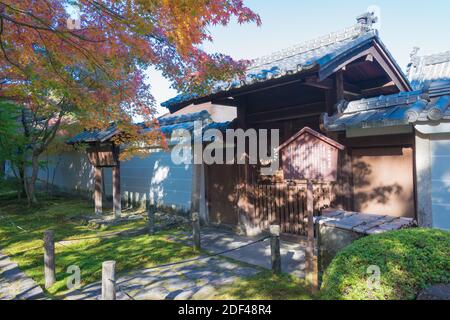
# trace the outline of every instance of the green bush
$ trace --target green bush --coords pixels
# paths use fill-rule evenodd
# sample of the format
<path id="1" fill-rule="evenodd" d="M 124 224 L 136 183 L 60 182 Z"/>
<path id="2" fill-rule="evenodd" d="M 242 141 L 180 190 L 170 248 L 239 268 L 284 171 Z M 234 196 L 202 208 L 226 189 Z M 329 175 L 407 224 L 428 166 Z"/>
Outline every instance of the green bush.
<path id="1" fill-rule="evenodd" d="M 442 283 L 449 283 L 450 277 L 450 232 L 441 230 L 416 228 L 387 232 L 382 234 L 367 236 L 356 241 L 338 253 L 325 272 L 320 297 L 324 299 L 350 299 L 354 300 L 365 299 L 414 299 L 419 290 L 433 284 Z M 369 286 L 372 273 L 368 273 L 368 266 L 377 265 L 380 269 L 380 286 Z"/>

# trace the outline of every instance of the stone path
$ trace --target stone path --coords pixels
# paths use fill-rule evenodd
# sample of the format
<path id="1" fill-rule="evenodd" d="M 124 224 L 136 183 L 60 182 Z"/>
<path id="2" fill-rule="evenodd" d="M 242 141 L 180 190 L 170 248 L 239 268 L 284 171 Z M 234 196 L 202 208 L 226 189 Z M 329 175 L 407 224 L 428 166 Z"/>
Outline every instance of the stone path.
<path id="1" fill-rule="evenodd" d="M 9 257 L 0 253 L 0 300 L 26 300 L 24 299 L 42 300 L 46 299 L 42 289 L 36 282 L 19 269 L 17 264 L 11 261 Z"/>
<path id="2" fill-rule="evenodd" d="M 139 270 L 120 276 L 117 280 L 117 300 L 149 300 L 178 299 L 182 300 L 193 299 L 213 299 L 221 286 L 231 284 L 241 278 L 249 277 L 261 271 L 261 267 L 270 270 L 270 242 L 265 240 L 223 255 L 236 261 L 232 261 L 223 257 L 214 257 L 164 268 Z M 0 255 L 0 299 L 33 299 L 42 298 L 42 289 L 31 279 L 25 276 L 8 257 Z M 202 228 L 201 234 L 202 248 L 208 251 L 217 253 L 251 243 L 262 237 L 250 238 L 211 228 Z M 284 271 L 304 278 L 304 245 L 282 241 L 281 245 L 282 265 Z M 100 299 L 101 291 L 101 282 L 96 282 L 67 294 L 65 299 L 74 300 L 93 300 Z M 176 235 L 172 236 L 172 240 L 190 244 L 192 240 L 189 233 L 180 232 Z M 19 288 L 18 293 L 14 294 L 13 288 Z"/>
<path id="3" fill-rule="evenodd" d="M 259 272 L 258 268 L 246 266 L 242 266 L 219 257 L 216 257 L 194 262 L 163 268 L 142 270 L 128 274 L 117 279 L 117 300 L 154 300 L 173 299 L 177 300 L 198 299 L 213 299 L 217 292 L 218 288 L 224 285 L 231 284 L 239 278 L 252 276 Z M 66 295 L 66 299 L 73 300 L 95 300 L 100 299 L 101 291 L 101 283 L 97 282 L 74 291 Z"/>
<path id="4" fill-rule="evenodd" d="M 201 244 L 203 249 L 216 253 L 235 248 L 248 244 L 263 237 L 264 236 L 250 237 L 240 236 L 233 233 L 214 228 L 201 228 Z M 282 271 L 296 276 L 301 278 L 305 278 L 305 250 L 306 242 L 293 243 L 282 240 L 280 250 L 282 266 Z M 268 240 L 245 247 L 241 249 L 224 254 L 224 256 L 240 261 L 267 269 L 271 269 L 271 256 L 270 241 Z M 170 237 L 174 241 L 179 241 L 192 246 L 192 235 L 188 232 L 184 232 Z"/>

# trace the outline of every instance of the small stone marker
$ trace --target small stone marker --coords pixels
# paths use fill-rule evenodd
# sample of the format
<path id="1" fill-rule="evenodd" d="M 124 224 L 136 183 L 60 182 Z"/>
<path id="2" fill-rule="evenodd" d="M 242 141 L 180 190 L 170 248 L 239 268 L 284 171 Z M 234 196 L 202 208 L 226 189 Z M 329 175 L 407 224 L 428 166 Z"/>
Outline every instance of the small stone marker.
<path id="1" fill-rule="evenodd" d="M 102 300 L 116 300 L 115 276 L 115 268 L 116 262 L 114 261 L 105 261 L 102 265 L 102 294 L 101 296 Z"/>
<path id="2" fill-rule="evenodd" d="M 270 228 L 270 238 L 271 252 L 272 272 L 275 274 L 280 274 L 281 272 L 281 265 L 280 244 L 280 226 L 278 225 L 271 225 Z"/>
<path id="3" fill-rule="evenodd" d="M 200 229 L 199 213 L 197 212 L 193 212 L 192 215 L 192 219 L 193 235 L 194 249 L 199 251 L 201 248 Z"/>
<path id="4" fill-rule="evenodd" d="M 44 233 L 44 270 L 45 284 L 45 288 L 49 288 L 56 282 L 55 269 L 55 254 L 54 235 L 52 230 L 46 230 Z"/>

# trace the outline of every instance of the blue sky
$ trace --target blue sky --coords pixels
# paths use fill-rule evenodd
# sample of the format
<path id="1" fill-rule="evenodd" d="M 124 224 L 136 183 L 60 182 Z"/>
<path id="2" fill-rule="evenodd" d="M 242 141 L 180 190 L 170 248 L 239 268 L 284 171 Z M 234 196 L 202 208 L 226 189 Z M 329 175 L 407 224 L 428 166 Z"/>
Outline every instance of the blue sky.
<path id="1" fill-rule="evenodd" d="M 312 1 L 290 0 L 246 0 L 246 4 L 262 17 L 262 27 L 250 24 L 239 25 L 234 22 L 226 27 L 215 27 L 210 30 L 214 39 L 214 43 L 204 43 L 203 48 L 209 52 L 219 52 L 231 55 L 234 59 L 251 59 L 330 33 L 354 24 L 356 16 L 366 11 L 369 6 L 376 5 L 381 9 L 381 24 L 380 35 L 382 40 L 404 70 L 409 60 L 409 54 L 414 46 L 420 47 L 419 55 L 450 51 L 450 0 L 430 0 L 426 1 L 410 0 L 381 0 L 377 1 L 355 0 L 328 0 Z M 152 92 L 158 105 L 177 94 L 170 87 L 170 83 L 155 71 L 149 71 L 149 80 L 152 86 Z M 158 107 L 159 114 L 167 113 L 167 109 Z"/>

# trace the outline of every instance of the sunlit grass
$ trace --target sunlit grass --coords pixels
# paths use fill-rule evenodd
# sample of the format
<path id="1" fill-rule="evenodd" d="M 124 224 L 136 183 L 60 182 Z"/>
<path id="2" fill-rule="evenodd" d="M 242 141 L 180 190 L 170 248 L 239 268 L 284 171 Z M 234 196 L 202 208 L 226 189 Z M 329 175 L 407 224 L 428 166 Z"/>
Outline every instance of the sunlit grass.
<path id="1" fill-rule="evenodd" d="M 263 271 L 252 277 L 240 279 L 231 285 L 225 286 L 219 290 L 219 294 L 214 298 L 226 300 L 232 299 L 245 300 L 310 300 L 314 298 L 308 293 L 305 287 L 305 282 L 297 277 L 286 274 L 278 275 L 274 275 L 269 271 Z"/>
<path id="2" fill-rule="evenodd" d="M 139 220 L 96 229 L 91 228 L 82 217 L 90 214 L 94 211 L 90 202 L 83 199 L 56 197 L 50 198 L 40 194 L 40 204 L 32 208 L 27 207 L 26 201 L 18 201 L 14 193 L 0 191 L 0 250 L 11 257 L 24 272 L 44 288 L 43 259 L 43 232 L 48 229 L 54 230 L 56 241 L 64 241 L 56 244 L 56 283 L 45 292 L 50 296 L 56 298 L 62 298 L 67 290 L 67 281 L 71 274 L 67 273 L 69 267 L 76 264 L 81 270 L 81 286 L 101 280 L 101 265 L 104 260 L 116 260 L 116 268 L 119 275 L 135 270 L 192 258 L 198 255 L 191 247 L 168 240 L 168 236 L 181 231 L 177 229 L 160 232 L 153 235 L 116 236 L 109 238 L 94 238 L 75 241 L 74 239 L 95 236 L 99 236 L 122 231 L 130 231 L 145 228 L 146 220 Z M 219 299 L 312 299 L 304 288 L 303 281 L 288 275 L 274 276 L 269 272 L 264 271 L 252 277 L 240 279 L 234 283 L 219 290 Z"/>
<path id="3" fill-rule="evenodd" d="M 40 204 L 33 208 L 28 208 L 25 201 L 19 201 L 9 194 L 0 194 L 0 240 L 2 252 L 10 256 L 26 274 L 32 277 L 39 285 L 44 286 L 43 263 L 43 232 L 48 229 L 54 230 L 56 241 L 64 241 L 56 244 L 56 273 L 57 281 L 54 286 L 48 289 L 47 293 L 60 298 L 67 289 L 66 282 L 68 277 L 67 268 L 73 264 L 80 268 L 82 285 L 88 284 L 101 279 L 101 265 L 104 260 L 115 260 L 118 273 L 177 261 L 190 258 L 198 255 L 192 248 L 182 244 L 173 242 L 168 239 L 169 231 L 161 232 L 154 235 L 120 236 L 105 238 L 84 239 L 77 241 L 66 241 L 72 239 L 94 236 L 98 236 L 121 231 L 135 230 L 145 227 L 145 220 L 138 220 L 113 226 L 104 227 L 100 229 L 91 229 L 80 217 L 94 212 L 91 204 L 86 200 L 56 197 L 52 198 L 40 198 Z"/>

